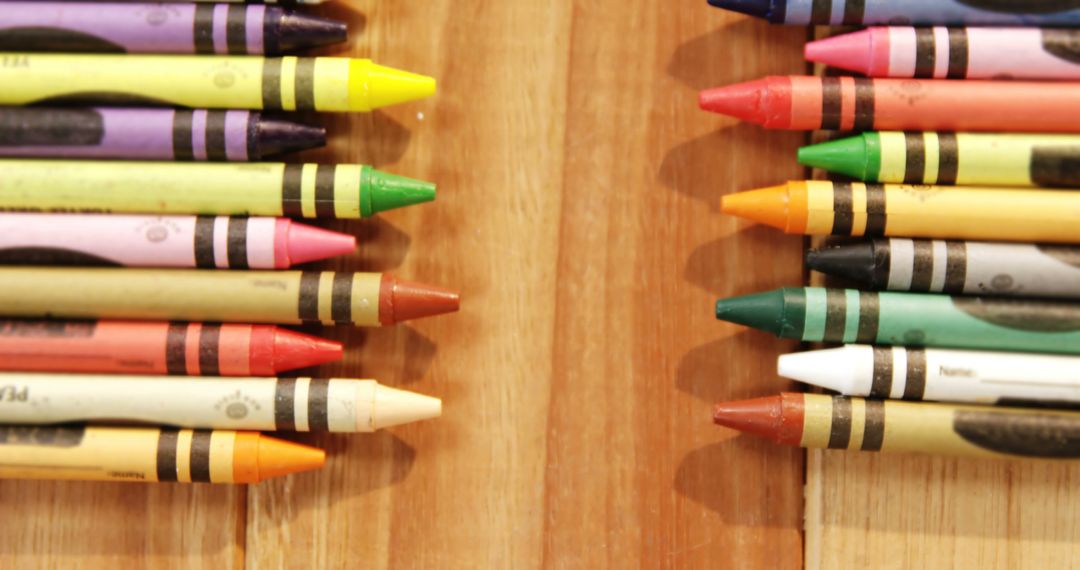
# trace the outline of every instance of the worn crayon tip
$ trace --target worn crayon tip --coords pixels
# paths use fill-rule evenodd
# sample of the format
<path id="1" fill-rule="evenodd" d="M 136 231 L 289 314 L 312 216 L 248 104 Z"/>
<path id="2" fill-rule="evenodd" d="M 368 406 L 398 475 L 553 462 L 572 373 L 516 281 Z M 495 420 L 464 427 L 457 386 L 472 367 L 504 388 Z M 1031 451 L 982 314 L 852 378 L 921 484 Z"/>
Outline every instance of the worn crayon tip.
<path id="1" fill-rule="evenodd" d="M 859 180 L 876 181 L 878 173 L 876 167 L 872 169 L 870 152 L 867 137 L 863 136 L 855 136 L 837 140 L 825 142 L 804 147 L 798 150 L 797 157 L 799 162 L 805 166 L 822 169 L 827 171 L 844 175 Z"/>
<path id="2" fill-rule="evenodd" d="M 879 259 L 875 254 L 873 241 L 835 246 L 807 251 L 805 258 L 807 268 L 822 273 L 855 281 L 861 284 L 874 284 L 879 263 L 886 263 L 885 259 Z"/>
<path id="3" fill-rule="evenodd" d="M 865 74 L 869 72 L 871 63 L 872 33 L 868 29 L 836 36 L 807 43 L 804 49 L 804 57 L 809 61 L 833 67 Z"/>
<path id="4" fill-rule="evenodd" d="M 320 449 L 301 444 L 261 435 L 258 442 L 258 479 L 262 480 L 318 469 L 325 465 L 325 452 Z"/>
<path id="5" fill-rule="evenodd" d="M 363 170 L 361 185 L 361 203 L 362 215 L 366 217 L 381 212 L 432 201 L 436 199 L 436 184 L 383 172 L 367 167 Z"/>
<path id="6" fill-rule="evenodd" d="M 343 347 L 341 343 L 272 326 L 274 330 L 273 349 L 273 370 L 278 371 L 284 371 L 304 368 L 338 360 L 342 357 Z M 262 327 L 266 325 L 256 325 Z"/>
<path id="7" fill-rule="evenodd" d="M 299 50 L 336 44 L 345 42 L 348 38 L 347 24 L 341 21 L 288 11 L 283 14 L 278 33 L 278 50 L 282 53 L 289 53 Z"/>
<path id="8" fill-rule="evenodd" d="M 708 0 L 709 4 L 714 7 L 762 18 L 768 18 L 771 8 L 769 0 Z"/>
<path id="9" fill-rule="evenodd" d="M 442 401 L 436 398 L 404 390 L 400 390 L 380 385 L 376 387 L 372 429 L 380 429 L 440 417 L 442 410 Z"/>
<path id="10" fill-rule="evenodd" d="M 380 307 L 379 312 L 380 322 L 385 326 L 413 319 L 450 313 L 458 311 L 460 300 L 458 294 L 449 290 L 425 284 L 398 279 L 388 274 L 384 274 L 380 292 Z"/>
<path id="11" fill-rule="evenodd" d="M 285 233 L 285 247 L 286 253 L 279 268 L 283 268 L 298 264 L 321 260 L 351 253 L 355 250 L 356 244 L 355 236 L 298 223 L 283 219 L 278 219 L 279 226 L 286 225 L 287 229 Z"/>
<path id="12" fill-rule="evenodd" d="M 264 118 L 256 123 L 257 127 L 255 148 L 257 152 L 253 159 L 257 159 L 269 156 L 301 151 L 326 146 L 326 132 L 323 127 L 307 125 L 273 118 Z"/>
<path id="13" fill-rule="evenodd" d="M 699 105 L 701 109 L 712 112 L 727 115 L 741 120 L 760 124 L 765 122 L 766 108 L 764 99 L 768 89 L 768 84 L 764 79 L 704 90 L 699 93 Z"/>
<path id="14" fill-rule="evenodd" d="M 783 419 L 782 398 L 775 396 L 762 398 L 716 404 L 714 408 L 713 419 L 715 424 L 748 433 L 772 439 L 776 439 L 782 427 Z"/>

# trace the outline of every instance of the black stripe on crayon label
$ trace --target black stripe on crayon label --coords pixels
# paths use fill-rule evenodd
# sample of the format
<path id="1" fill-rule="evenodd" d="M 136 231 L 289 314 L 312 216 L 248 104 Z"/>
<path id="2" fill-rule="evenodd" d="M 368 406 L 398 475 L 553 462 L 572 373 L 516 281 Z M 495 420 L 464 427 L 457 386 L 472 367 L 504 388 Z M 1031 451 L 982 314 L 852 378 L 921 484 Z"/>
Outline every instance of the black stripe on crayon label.
<path id="1" fill-rule="evenodd" d="M 174 114 L 172 134 L 173 154 L 175 160 L 180 161 L 188 161 L 193 160 L 194 156 L 193 138 L 192 134 L 193 122 L 193 111 L 189 110 L 176 110 Z"/>
<path id="2" fill-rule="evenodd" d="M 165 352 L 166 372 L 170 375 L 187 375 L 186 360 L 186 342 L 188 325 L 184 323 L 169 323 L 167 330 Z"/>
<path id="3" fill-rule="evenodd" d="M 282 60 L 279 58 L 266 58 L 264 61 L 262 77 L 262 108 L 269 110 L 280 110 L 282 106 L 281 95 L 281 76 Z"/>
<path id="4" fill-rule="evenodd" d="M 905 142 L 905 167 L 904 184 L 918 184 L 925 183 L 926 150 L 925 145 L 925 137 L 922 133 L 914 132 L 908 132 L 904 134 Z"/>
<path id="5" fill-rule="evenodd" d="M 89 108 L 75 109 L 50 108 L 46 109 L 24 108 L 0 108 L 0 147 L 41 146 L 99 146 L 105 138 L 104 118 L 101 111 Z"/>
<path id="6" fill-rule="evenodd" d="M 874 85 L 873 80 L 862 78 L 855 78 L 855 116 L 853 128 L 857 131 L 869 131 L 874 130 L 875 118 L 875 102 Z"/>
<path id="7" fill-rule="evenodd" d="M 315 110 L 315 95 L 314 78 L 315 58 L 309 57 L 302 57 L 297 60 L 295 75 L 295 93 L 296 109 L 301 111 L 306 110 Z"/>
<path id="8" fill-rule="evenodd" d="M 826 25 L 831 23 L 832 0 L 812 0 L 811 21 L 813 23 Z"/>
<path id="9" fill-rule="evenodd" d="M 276 381 L 274 406 L 275 405 L 274 411 L 275 429 L 281 431 L 295 431 L 295 397 L 297 380 L 293 378 L 281 378 Z"/>
<path id="10" fill-rule="evenodd" d="M 1080 185 L 1080 147 L 1074 146 L 1046 145 L 1037 145 L 1032 148 L 1030 161 L 1029 174 L 1033 183 L 1039 186 L 1073 188 Z"/>
<path id="11" fill-rule="evenodd" d="M 864 430 L 861 450 L 866 451 L 880 451 L 883 445 L 885 429 L 885 401 L 867 400 L 863 402 L 865 407 L 864 424 Z"/>
<path id="12" fill-rule="evenodd" d="M 334 195 L 335 185 L 336 166 L 332 165 L 319 164 L 316 170 L 315 206 L 316 216 L 320 218 L 331 218 L 335 217 L 335 199 Z"/>
<path id="13" fill-rule="evenodd" d="M 949 48 L 949 59 L 947 77 L 949 79 L 962 79 L 966 77 L 968 70 L 969 61 L 968 36 L 965 28 L 959 28 L 951 27 L 947 29 Z"/>
<path id="14" fill-rule="evenodd" d="M 259 137 L 261 114 L 257 112 L 247 112 L 244 119 L 245 123 L 244 130 L 246 142 L 245 149 L 246 154 L 238 160 L 245 161 L 253 161 L 262 159 L 262 153 L 260 152 Z"/>
<path id="15" fill-rule="evenodd" d="M 298 307 L 298 318 L 303 322 L 312 324 L 319 323 L 319 285 L 321 273 L 316 271 L 305 271 L 301 274 Z"/>
<path id="16" fill-rule="evenodd" d="M 913 240 L 913 260 L 912 277 L 910 287 L 910 291 L 927 292 L 931 289 L 934 262 L 933 243 L 928 240 Z"/>
<path id="17" fill-rule="evenodd" d="M 194 235 L 194 251 L 195 263 L 197 268 L 216 268 L 214 244 L 215 217 L 201 215 L 196 217 Z"/>
<path id="18" fill-rule="evenodd" d="M 959 294 L 963 292 L 964 287 L 966 280 L 966 267 L 967 263 L 966 250 L 966 244 L 961 241 L 946 241 L 946 266 L 945 281 L 943 292 L 951 294 Z"/>
<path id="19" fill-rule="evenodd" d="M 910 401 L 920 401 L 924 398 L 924 394 L 926 382 L 926 357 L 924 349 L 912 348 L 906 349 L 906 378 L 905 387 L 902 399 Z"/>
<path id="20" fill-rule="evenodd" d="M 227 160 L 226 141 L 226 111 L 214 110 L 206 111 L 206 120 L 205 141 L 207 158 L 210 160 L 221 161 Z"/>
<path id="21" fill-rule="evenodd" d="M 214 5 L 210 4 L 200 4 L 195 7 L 193 30 L 193 34 L 196 54 L 214 54 L 213 30 Z"/>
<path id="22" fill-rule="evenodd" d="M 859 291 L 859 320 L 858 324 L 856 342 L 862 344 L 871 344 L 877 341 L 879 326 L 879 318 L 880 306 L 878 293 L 874 292 L 865 292 Z"/>
<path id="23" fill-rule="evenodd" d="M 352 324 L 352 294 L 354 273 L 348 272 L 339 272 L 334 274 L 332 286 L 331 315 L 334 322 L 338 324 Z"/>
<path id="24" fill-rule="evenodd" d="M 219 375 L 219 351 L 221 324 L 217 323 L 206 323 L 202 325 L 200 332 L 198 347 L 200 375 L 213 376 Z"/>
<path id="25" fill-rule="evenodd" d="M 942 185 L 955 185 L 957 180 L 959 164 L 958 145 L 957 137 L 955 133 L 942 132 L 938 134 L 939 156 L 939 169 L 936 183 Z"/>
<path id="26" fill-rule="evenodd" d="M 886 231 L 887 214 L 886 209 L 886 195 L 884 186 L 880 184 L 865 184 L 867 220 L 864 236 L 869 237 L 881 237 L 885 235 Z"/>
<path id="27" fill-rule="evenodd" d="M 323 378 L 314 378 L 310 381 L 308 393 L 308 423 L 310 431 L 328 431 L 328 391 L 329 379 Z"/>
<path id="28" fill-rule="evenodd" d="M 828 449 L 846 449 L 850 443 L 852 416 L 852 410 L 851 401 L 845 397 L 839 396 L 832 397 L 832 419 L 830 429 L 830 435 L 828 445 Z"/>
<path id="29" fill-rule="evenodd" d="M 822 341 L 827 342 L 843 342 L 844 333 L 846 326 L 847 307 L 845 291 L 841 289 L 826 289 L 826 308 L 824 333 Z"/>
<path id="30" fill-rule="evenodd" d="M 853 26 L 862 24 L 865 13 L 865 0 L 846 0 L 844 10 L 842 24 L 846 26 L 850 25 Z"/>
<path id="31" fill-rule="evenodd" d="M 211 482 L 211 471 L 210 467 L 211 455 L 211 442 L 212 434 L 211 430 L 201 429 L 197 429 L 192 432 L 190 459 L 190 464 L 191 482 L 202 482 L 207 483 Z"/>
<path id="32" fill-rule="evenodd" d="M 835 130 L 840 129 L 842 117 L 842 104 L 843 100 L 842 96 L 841 81 L 839 77 L 824 77 L 822 80 L 822 113 L 821 128 L 827 130 Z"/>
<path id="33" fill-rule="evenodd" d="M 287 164 L 284 169 L 282 183 L 282 212 L 285 217 L 303 217 L 302 203 L 301 199 L 303 172 L 303 166 L 299 164 Z"/>
<path id="34" fill-rule="evenodd" d="M 888 399 L 892 389 L 893 369 L 893 352 L 892 348 L 879 347 L 873 347 L 873 371 L 871 388 L 869 392 L 869 397 L 876 399 Z"/>
<path id="35" fill-rule="evenodd" d="M 236 269 L 245 269 L 249 268 L 247 239 L 248 231 L 248 218 L 239 216 L 229 218 L 227 234 L 227 255 L 229 268 Z"/>
<path id="36" fill-rule="evenodd" d="M 228 49 L 228 53 L 234 55 L 247 55 L 247 43 L 246 39 L 247 23 L 247 6 L 242 4 L 229 6 L 227 11 L 226 26 L 226 36 Z"/>
<path id="37" fill-rule="evenodd" d="M 852 233 L 854 218 L 853 203 L 853 191 L 852 184 L 847 182 L 835 182 L 833 185 L 833 195 L 834 221 L 832 229 L 832 235 L 846 235 L 850 236 Z"/>
<path id="38" fill-rule="evenodd" d="M 936 60 L 936 43 L 933 29 L 929 28 L 915 28 L 915 47 L 916 49 L 914 78 L 933 78 Z"/>
<path id="39" fill-rule="evenodd" d="M 177 451 L 179 430 L 174 428 L 162 428 L 159 433 L 156 454 L 156 466 L 157 480 L 163 482 L 176 482 L 178 478 Z"/>

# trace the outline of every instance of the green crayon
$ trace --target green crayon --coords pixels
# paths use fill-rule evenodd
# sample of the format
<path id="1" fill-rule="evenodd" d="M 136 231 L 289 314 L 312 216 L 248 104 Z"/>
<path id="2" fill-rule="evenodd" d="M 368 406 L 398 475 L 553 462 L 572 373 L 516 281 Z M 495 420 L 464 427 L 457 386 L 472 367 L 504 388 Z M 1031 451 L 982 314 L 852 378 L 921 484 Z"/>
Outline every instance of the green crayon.
<path id="1" fill-rule="evenodd" d="M 809 146 L 798 150 L 799 163 L 868 182 L 943 185 L 1080 187 L 1080 135 L 904 132 L 868 132 L 856 136 Z"/>
<path id="2" fill-rule="evenodd" d="M 745 325 L 783 337 L 810 342 L 822 342 L 945 347 L 1015 351 L 1080 354 L 1080 305 L 1060 302 L 888 292 L 866 292 L 854 290 L 815 288 L 783 288 L 763 293 L 719 300 L 716 305 L 716 319 Z"/>
<path id="3" fill-rule="evenodd" d="M 435 184 L 381 172 L 368 166 L 352 164 L 329 165 L 268 163 L 198 163 L 0 159 L 0 211 L 26 211 L 279 216 L 310 218 L 362 218 L 384 211 L 435 200 Z"/>

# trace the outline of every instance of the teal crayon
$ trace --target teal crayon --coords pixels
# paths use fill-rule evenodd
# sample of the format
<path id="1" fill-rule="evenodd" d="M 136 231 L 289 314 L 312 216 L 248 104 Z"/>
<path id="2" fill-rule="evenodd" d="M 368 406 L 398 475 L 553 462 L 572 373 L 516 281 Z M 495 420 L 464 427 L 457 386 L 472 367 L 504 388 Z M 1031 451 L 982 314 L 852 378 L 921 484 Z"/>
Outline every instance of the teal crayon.
<path id="1" fill-rule="evenodd" d="M 768 292 L 720 300 L 716 304 L 717 319 L 752 327 L 781 337 L 809 342 L 821 342 L 943 347 L 1028 352 L 1080 354 L 1080 304 L 1062 302 L 984 297 L 965 297 L 934 294 L 879 292 L 818 288 L 783 288 Z"/>

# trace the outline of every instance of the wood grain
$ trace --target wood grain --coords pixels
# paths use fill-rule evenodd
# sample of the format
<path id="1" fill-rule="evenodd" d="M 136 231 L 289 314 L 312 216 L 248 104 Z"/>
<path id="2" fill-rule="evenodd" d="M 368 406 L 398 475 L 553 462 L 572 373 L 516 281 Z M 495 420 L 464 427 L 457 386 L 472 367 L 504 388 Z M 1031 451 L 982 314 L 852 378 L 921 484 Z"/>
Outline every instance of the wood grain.
<path id="1" fill-rule="evenodd" d="M 773 357 L 793 345 L 713 320 L 714 298 L 801 282 L 800 239 L 745 225 L 718 213 L 720 195 L 800 176 L 792 156 L 802 136 L 764 131 L 698 111 L 695 91 L 708 86 L 799 70 L 804 30 L 772 27 L 710 9 L 703 2 L 669 3 L 640 0 L 521 1 L 435 0 L 421 3 L 385 0 L 342 3 L 321 9 L 364 30 L 341 52 L 439 77 L 441 93 L 434 99 L 367 115 L 322 117 L 333 133 L 333 149 L 308 154 L 306 159 L 370 162 L 386 170 L 439 182 L 439 203 L 390 213 L 373 222 L 330 225 L 358 233 L 364 243 L 358 253 L 332 267 L 384 271 L 460 289 L 464 299 L 461 313 L 392 329 L 328 331 L 349 344 L 346 360 L 320 372 L 365 377 L 444 398 L 444 418 L 371 435 L 299 438 L 326 446 L 331 456 L 326 470 L 244 489 L 0 483 L 0 567 L 49 567 L 79 560 L 81 567 L 334 568 L 798 568 L 801 564 L 802 454 L 714 428 L 709 419 L 714 401 L 774 393 L 784 385 L 773 372 Z"/>

